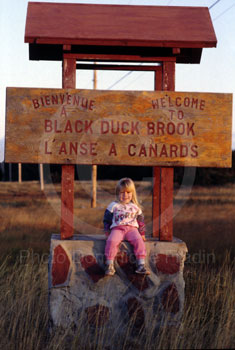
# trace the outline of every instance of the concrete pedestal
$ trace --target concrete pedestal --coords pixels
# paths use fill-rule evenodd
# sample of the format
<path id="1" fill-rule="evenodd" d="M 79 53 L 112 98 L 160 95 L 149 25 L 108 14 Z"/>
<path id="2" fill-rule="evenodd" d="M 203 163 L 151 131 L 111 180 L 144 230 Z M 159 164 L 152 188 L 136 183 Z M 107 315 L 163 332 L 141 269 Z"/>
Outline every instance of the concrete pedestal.
<path id="1" fill-rule="evenodd" d="M 135 275 L 135 258 L 132 248 L 128 242 L 122 242 L 115 262 L 116 274 L 111 277 L 104 276 L 104 259 L 105 237 L 100 235 L 90 236 L 77 235 L 70 240 L 60 240 L 60 235 L 52 235 L 49 268 L 49 309 L 53 327 L 71 328 L 88 327 L 89 329 L 110 330 L 111 334 L 115 331 L 123 332 L 130 319 L 135 330 L 151 327 L 157 328 L 167 321 L 171 325 L 177 324 L 180 320 L 184 303 L 184 287 L 183 270 L 187 249 L 186 244 L 180 240 L 175 238 L 172 242 L 166 242 L 150 239 L 146 241 L 147 256 L 146 265 L 151 272 L 150 276 Z"/>

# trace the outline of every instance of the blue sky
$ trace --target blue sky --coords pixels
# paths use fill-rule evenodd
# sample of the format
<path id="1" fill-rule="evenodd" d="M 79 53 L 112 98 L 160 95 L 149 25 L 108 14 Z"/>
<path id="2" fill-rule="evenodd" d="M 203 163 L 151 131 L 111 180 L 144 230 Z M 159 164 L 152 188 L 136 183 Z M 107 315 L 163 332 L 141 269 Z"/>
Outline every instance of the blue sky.
<path id="1" fill-rule="evenodd" d="M 211 7 L 210 12 L 218 42 L 217 48 L 203 49 L 201 64 L 187 65 L 181 64 L 176 66 L 176 91 L 185 91 L 235 93 L 235 0 L 173 0 L 137 1 L 133 0 L 113 1 L 95 1 L 69 0 L 70 3 L 92 3 L 97 4 L 101 3 L 108 4 L 142 5 L 193 6 L 202 6 Z M 0 5 L 0 31 L 1 39 L 0 72 L 0 161 L 2 161 L 4 152 L 5 118 L 5 93 L 6 87 L 20 87 L 59 88 L 62 86 L 61 75 L 61 62 L 30 61 L 28 53 L 28 44 L 24 44 L 24 36 L 26 15 L 28 0 L 1 0 Z M 135 90 L 153 90 L 153 74 L 149 72 L 134 72 L 121 79 L 128 73 L 124 72 L 102 72 L 98 71 L 98 89 Z M 77 71 L 77 88 L 93 89 L 93 73 L 88 71 Z M 235 108 L 233 105 L 233 149 L 235 149 Z M 59 0 L 55 1 L 51 0 L 48 2 L 66 2 L 66 0 L 61 1 Z M 41 0 L 42 3 L 47 1 Z"/>

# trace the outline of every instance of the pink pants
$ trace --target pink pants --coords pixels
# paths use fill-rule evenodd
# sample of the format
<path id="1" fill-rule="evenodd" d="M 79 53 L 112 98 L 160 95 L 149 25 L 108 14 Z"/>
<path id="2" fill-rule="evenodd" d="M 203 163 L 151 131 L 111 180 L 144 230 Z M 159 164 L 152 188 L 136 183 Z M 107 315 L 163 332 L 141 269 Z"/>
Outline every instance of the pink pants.
<path id="1" fill-rule="evenodd" d="M 134 253 L 137 259 L 144 259 L 146 256 L 146 251 L 144 242 L 137 228 L 132 226 L 119 226 L 112 228 L 111 232 L 106 242 L 105 251 L 105 255 L 107 260 L 114 260 L 115 257 L 118 251 L 119 243 L 120 245 L 121 241 L 126 240 L 131 243 L 134 249 Z"/>

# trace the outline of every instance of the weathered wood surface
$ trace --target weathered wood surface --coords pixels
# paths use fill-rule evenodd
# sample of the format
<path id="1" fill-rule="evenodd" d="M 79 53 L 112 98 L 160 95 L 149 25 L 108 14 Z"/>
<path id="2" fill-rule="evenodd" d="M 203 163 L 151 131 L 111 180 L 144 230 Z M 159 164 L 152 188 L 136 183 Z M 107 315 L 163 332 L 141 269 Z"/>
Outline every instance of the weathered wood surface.
<path id="1" fill-rule="evenodd" d="M 215 47 L 217 42 L 208 7 L 139 6 L 96 4 L 46 3 L 29 2 L 26 19 L 25 42 L 29 44 L 29 57 L 33 60 L 61 60 L 65 57 L 75 58 L 79 60 L 121 61 L 154 62 L 162 62 L 166 57 L 176 59 L 176 63 L 200 63 L 202 48 L 207 47 Z M 64 57 L 63 45 L 67 45 L 67 53 Z"/>
<path id="2" fill-rule="evenodd" d="M 187 93 L 168 91 L 143 92 L 139 91 L 107 91 L 91 90 L 57 89 L 7 88 L 7 112 L 5 162 L 38 163 L 131 165 L 154 166 L 186 166 L 231 167 L 231 133 L 232 111 L 232 94 L 198 93 Z"/>
<path id="3" fill-rule="evenodd" d="M 74 169 L 74 165 L 62 165 L 61 188 L 61 239 L 67 239 L 73 237 L 74 229 L 74 173 L 75 173 Z M 62 67 L 62 86 L 64 89 L 75 88 L 76 86 L 76 59 L 64 59 Z"/>
<path id="4" fill-rule="evenodd" d="M 173 237 L 173 190 L 174 172 L 174 168 L 170 167 L 153 167 L 153 186 L 152 209 L 153 226 L 152 227 L 153 237 L 156 237 L 163 241 L 172 241 Z M 175 89 L 175 62 L 164 62 L 162 66 L 160 71 L 156 71 L 155 76 L 155 90 L 174 91 Z"/>
<path id="5" fill-rule="evenodd" d="M 139 6 L 90 4 L 34 3 L 32 2 L 28 4 L 25 37 L 25 41 L 29 43 L 46 44 L 98 45 L 129 46 L 188 47 L 214 47 L 216 44 L 216 37 L 212 24 L 208 8 L 204 7 L 145 6 Z"/>
<path id="6" fill-rule="evenodd" d="M 73 236 L 74 228 L 74 166 L 72 165 L 64 165 L 62 166 L 61 189 L 61 239 L 67 239 L 72 237 Z"/>

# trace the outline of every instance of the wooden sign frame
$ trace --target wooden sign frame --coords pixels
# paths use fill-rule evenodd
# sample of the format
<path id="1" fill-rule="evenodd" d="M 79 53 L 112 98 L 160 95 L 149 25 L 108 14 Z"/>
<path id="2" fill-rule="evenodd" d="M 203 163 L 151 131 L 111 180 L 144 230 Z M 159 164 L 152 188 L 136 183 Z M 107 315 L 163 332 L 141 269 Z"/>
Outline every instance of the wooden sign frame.
<path id="1" fill-rule="evenodd" d="M 62 61 L 62 89 L 76 89 L 76 61 L 105 62 L 152 62 L 155 68 L 148 66 L 148 70 L 153 70 L 155 75 L 155 90 L 168 91 L 175 91 L 175 63 L 200 63 L 201 56 L 203 47 L 215 47 L 217 42 L 208 8 L 176 7 L 122 6 L 102 5 L 31 3 L 28 7 L 26 23 L 25 42 L 29 42 L 29 57 L 33 60 L 57 60 Z M 160 240 L 173 241 L 173 184 L 174 164 L 164 162 L 164 166 L 153 166 L 153 236 Z M 67 165 L 72 161 L 68 158 L 62 168 L 61 201 L 61 239 L 73 238 L 74 165 Z M 225 132 L 226 145 L 225 160 L 220 153 L 220 159 L 216 158 L 215 166 L 229 166 L 229 133 Z M 14 159 L 14 149 L 6 155 L 8 160 Z M 103 69 L 123 69 L 115 64 Z M 215 135 L 211 147 L 208 143 L 208 149 L 215 146 Z M 136 70 L 136 67 L 125 66 L 129 70 Z M 15 137 L 19 136 L 19 130 L 15 128 Z M 223 142 L 223 135 L 216 141 Z M 65 18 L 69 18 L 72 20 L 63 22 Z M 166 26 L 166 19 L 171 24 Z M 144 70 L 143 65 L 137 70 Z M 211 156 L 206 154 L 204 160 Z M 98 32 L 95 23 L 98 23 Z M 14 140 L 14 134 L 10 137 Z M 90 66 L 85 69 L 92 69 Z M 59 6 L 61 11 L 57 11 Z"/>
<path id="2" fill-rule="evenodd" d="M 176 166 L 231 167 L 232 102 L 232 94 L 179 92 L 171 91 L 115 91 L 55 89 L 7 88 L 7 108 L 5 162 L 76 164 L 158 166 Z"/>

